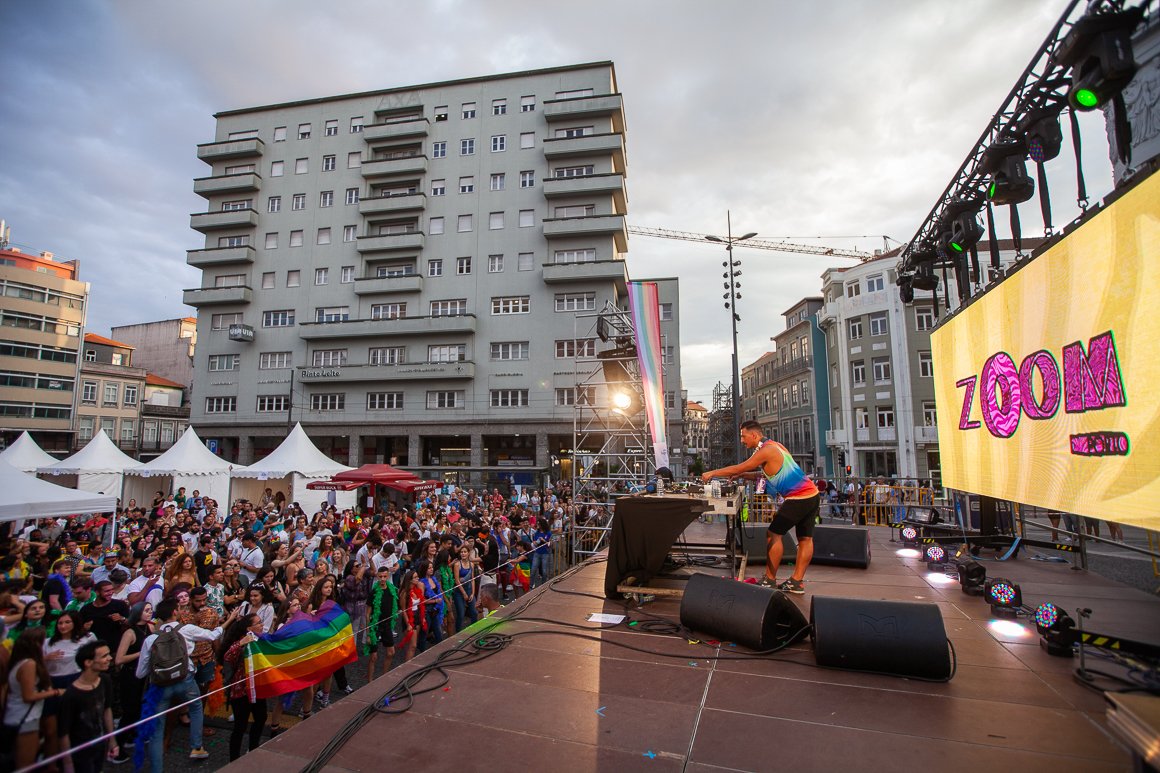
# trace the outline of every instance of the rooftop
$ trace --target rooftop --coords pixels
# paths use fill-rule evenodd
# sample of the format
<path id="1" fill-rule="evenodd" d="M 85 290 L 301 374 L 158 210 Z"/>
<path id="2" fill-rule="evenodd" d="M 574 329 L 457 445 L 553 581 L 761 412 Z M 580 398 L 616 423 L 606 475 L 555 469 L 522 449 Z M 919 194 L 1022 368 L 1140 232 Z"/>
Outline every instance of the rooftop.
<path id="1" fill-rule="evenodd" d="M 87 343 L 92 343 L 128 349 L 135 349 L 135 347 L 125 343 L 121 342 L 92 333 L 86 333 L 83 340 Z"/>

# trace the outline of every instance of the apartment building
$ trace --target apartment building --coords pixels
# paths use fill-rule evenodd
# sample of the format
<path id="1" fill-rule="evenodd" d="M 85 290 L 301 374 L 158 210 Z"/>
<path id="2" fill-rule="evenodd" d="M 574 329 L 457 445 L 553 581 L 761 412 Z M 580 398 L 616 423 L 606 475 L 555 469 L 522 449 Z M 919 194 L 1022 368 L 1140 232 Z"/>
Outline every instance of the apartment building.
<path id="1" fill-rule="evenodd" d="M 91 333 L 85 333 L 83 341 L 83 356 L 79 370 L 80 389 L 74 450 L 78 450 L 90 441 L 97 429 L 104 429 L 109 438 L 127 453 L 136 453 L 141 401 L 145 386 L 146 370 L 133 365 L 133 347 L 125 343 Z"/>
<path id="2" fill-rule="evenodd" d="M 351 465 L 379 461 L 419 468 L 546 469 L 551 455 L 571 453 L 577 358 L 593 357 L 597 339 L 580 331 L 576 315 L 626 305 L 625 119 L 613 64 L 601 62 L 307 100 L 218 113 L 215 141 L 197 147 L 211 174 L 193 181 L 208 208 L 192 216 L 191 226 L 205 235 L 205 247 L 188 253 L 187 261 L 203 270 L 201 286 L 185 292 L 185 301 L 198 310 L 191 421 L 204 438 L 217 440 L 223 457 L 246 464 L 274 449 L 292 423 L 300 420 L 323 451 Z M 672 339 L 674 361 L 665 371 L 679 386 L 679 345 Z M 668 314 L 677 320 L 675 293 Z"/>
<path id="3" fill-rule="evenodd" d="M 703 463 L 707 463 L 709 456 L 709 410 L 702 404 L 695 401 L 686 401 L 684 421 L 685 429 L 685 440 L 687 467 L 691 465 L 699 457 Z"/>
<path id="4" fill-rule="evenodd" d="M 86 315 L 89 284 L 79 280 L 79 261 L 57 261 L 52 253 L 31 254 L 12 248 L 0 249 L 0 435 L 6 443 L 14 441 L 23 431 L 28 431 L 44 450 L 64 456 L 73 450 L 78 364 Z"/>
<path id="5" fill-rule="evenodd" d="M 777 440 L 779 436 L 777 389 L 772 377 L 772 373 L 777 364 L 777 352 L 769 351 L 752 363 L 741 369 L 742 420 L 756 420 L 761 424 L 767 437 Z"/>
<path id="6" fill-rule="evenodd" d="M 173 319 L 112 327 L 110 333 L 112 338 L 134 347 L 133 358 L 135 366 L 145 368 L 149 373 L 179 384 L 187 388 L 192 384 L 194 359 L 196 351 L 196 319 L 191 317 Z"/>
<path id="7" fill-rule="evenodd" d="M 766 373 L 777 407 L 776 421 L 779 431 L 773 436 L 785 445 L 806 474 L 831 475 L 835 469 L 834 460 L 822 440 L 830 427 L 829 393 L 824 354 L 825 337 L 816 324 L 816 314 L 823 304 L 822 297 L 806 297 L 784 312 L 787 328 L 774 337 L 775 357 Z"/>
<path id="8" fill-rule="evenodd" d="M 182 434 L 189 422 L 190 405 L 185 396 L 189 386 L 149 371 L 145 376 L 144 399 L 140 407 L 140 434 L 137 448 L 138 458 L 147 461 L 158 456 L 171 447 Z"/>

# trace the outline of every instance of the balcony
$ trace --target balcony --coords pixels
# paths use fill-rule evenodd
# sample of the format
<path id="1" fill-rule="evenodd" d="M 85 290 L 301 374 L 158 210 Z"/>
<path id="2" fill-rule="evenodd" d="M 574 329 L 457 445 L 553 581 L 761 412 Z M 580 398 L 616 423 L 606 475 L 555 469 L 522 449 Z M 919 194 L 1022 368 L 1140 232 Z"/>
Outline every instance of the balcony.
<path id="1" fill-rule="evenodd" d="M 423 291 L 423 277 L 417 274 L 410 274 L 406 275 L 362 278 L 354 280 L 354 293 L 361 296 L 368 295 L 379 295 L 409 293 L 418 293 Z"/>
<path id="2" fill-rule="evenodd" d="M 365 125 L 362 132 L 365 142 L 371 142 L 385 140 L 391 140 L 403 138 L 426 137 L 428 133 L 430 122 L 428 118 L 422 117 Z"/>
<path id="3" fill-rule="evenodd" d="M 444 334 L 474 334 L 476 330 L 476 315 L 459 315 L 457 316 L 423 317 L 409 317 L 394 319 L 364 320 L 351 320 L 333 323 L 304 323 L 299 325 L 299 336 L 307 341 L 364 337 L 409 336 L 425 336 Z"/>
<path id="4" fill-rule="evenodd" d="M 623 214 L 560 218 L 547 218 L 543 220 L 543 233 L 546 238 L 561 237 L 583 237 L 613 235 L 617 253 L 627 252 L 627 230 Z"/>
<path id="5" fill-rule="evenodd" d="M 895 427 L 879 427 L 877 430 L 877 437 L 880 442 L 895 442 L 897 439 L 897 431 Z"/>
<path id="6" fill-rule="evenodd" d="M 374 236 L 360 236 L 357 241 L 356 248 L 358 252 L 363 253 L 389 252 L 396 251 L 409 251 L 416 252 L 422 250 L 425 244 L 425 234 L 418 230 L 394 234 L 385 234 Z"/>
<path id="7" fill-rule="evenodd" d="M 936 444 L 939 442 L 938 435 L 938 430 L 937 426 L 915 426 L 915 443 Z"/>
<path id="8" fill-rule="evenodd" d="M 306 367 L 298 369 L 297 381 L 314 384 L 368 382 L 430 380 L 472 380 L 475 376 L 474 362 L 459 361 L 446 363 L 409 363 L 374 365 L 347 365 L 323 367 Z"/>
<path id="9" fill-rule="evenodd" d="M 199 159 L 209 164 L 219 161 L 256 157 L 260 157 L 264 151 L 264 142 L 258 138 L 239 140 L 229 140 L 197 145 L 197 155 Z"/>
<path id="10" fill-rule="evenodd" d="M 359 199 L 359 214 L 366 216 L 391 214 L 424 210 L 426 205 L 426 193 L 414 193 L 412 194 L 400 194 Z"/>
<path id="11" fill-rule="evenodd" d="M 251 192 L 260 190 L 262 179 L 257 173 L 248 173 L 221 175 L 194 179 L 194 193 L 207 198 L 217 194 Z"/>
<path id="12" fill-rule="evenodd" d="M 180 406 L 161 405 L 145 402 L 141 404 L 141 417 L 147 417 L 176 418 L 189 418 L 191 411 L 191 406 L 188 404 Z"/>
<path id="13" fill-rule="evenodd" d="M 826 446 L 844 446 L 848 441 L 848 432 L 844 429 L 834 429 L 826 431 Z"/>
<path id="14" fill-rule="evenodd" d="M 208 268 L 233 264 L 252 264 L 255 259 L 256 251 L 254 247 L 249 245 L 238 247 L 221 247 L 187 251 L 187 264 L 199 268 Z"/>
<path id="15" fill-rule="evenodd" d="M 623 174 L 595 174 L 575 177 L 548 177 L 543 180 L 543 190 L 545 198 L 585 196 L 591 196 L 597 194 L 609 194 L 613 196 L 614 208 L 618 211 L 627 211 L 627 199 Z"/>
<path id="16" fill-rule="evenodd" d="M 191 214 L 191 228 L 204 233 L 216 230 L 227 229 L 247 228 L 256 227 L 258 215 L 255 209 L 244 209 Z"/>
<path id="17" fill-rule="evenodd" d="M 867 428 L 860 428 L 856 430 L 856 435 L 855 440 L 859 443 L 868 443 L 870 440 L 870 430 Z"/>
<path id="18" fill-rule="evenodd" d="M 623 169 L 625 160 L 623 135 L 618 133 L 607 133 L 572 137 L 550 138 L 543 141 L 544 156 L 550 160 L 566 159 L 572 157 L 610 155 L 614 156 L 614 169 Z"/>
<path id="19" fill-rule="evenodd" d="M 839 319 L 839 303 L 835 302 L 824 304 L 819 311 L 817 316 L 819 326 L 825 326 L 836 323 Z"/>
<path id="20" fill-rule="evenodd" d="M 252 289 L 247 286 L 232 286 L 228 287 L 199 288 L 187 289 L 183 291 L 183 302 L 187 305 L 195 307 L 229 304 L 249 304 L 252 299 Z"/>
<path id="21" fill-rule="evenodd" d="M 770 377 L 770 381 L 775 381 L 804 372 L 808 371 L 813 363 L 810 357 L 800 357 L 777 365 L 771 370 Z"/>
<path id="22" fill-rule="evenodd" d="M 617 132 L 624 132 L 624 118 L 621 94 L 607 94 L 561 99 L 544 100 L 543 105 L 543 114 L 549 123 L 565 121 L 575 121 L 611 115 L 613 129 Z"/>
<path id="23" fill-rule="evenodd" d="M 545 264 L 542 268 L 542 277 L 545 284 L 584 283 L 593 282 L 612 281 L 616 282 L 619 288 L 624 289 L 624 283 L 626 279 L 626 263 L 621 260 L 604 260 L 591 262 Z"/>
<path id="24" fill-rule="evenodd" d="M 372 179 L 403 175 L 421 175 L 427 173 L 428 160 L 425 155 L 417 154 L 384 159 L 368 160 L 363 161 L 360 170 L 363 177 L 367 179 Z"/>

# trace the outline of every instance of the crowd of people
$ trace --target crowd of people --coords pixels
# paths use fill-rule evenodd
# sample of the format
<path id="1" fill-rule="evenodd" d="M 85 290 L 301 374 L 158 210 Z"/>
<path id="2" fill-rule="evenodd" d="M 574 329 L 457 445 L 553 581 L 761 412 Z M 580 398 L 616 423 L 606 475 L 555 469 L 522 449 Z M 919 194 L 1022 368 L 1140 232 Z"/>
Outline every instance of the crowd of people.
<path id="1" fill-rule="evenodd" d="M 0 529 L 1 690 L 4 698 L 0 767 L 24 768 L 47 759 L 47 770 L 87 772 L 130 761 L 161 772 L 173 724 L 189 726 L 190 759 L 206 759 L 204 709 L 227 704 L 234 724 L 228 741 L 231 761 L 259 744 L 265 732 L 278 734 L 290 709 L 305 717 L 330 705 L 332 691 L 352 692 L 346 669 L 365 666 L 369 680 L 464 628 L 552 577 L 554 544 L 572 519 L 593 517 L 587 510 L 576 514 L 565 483 L 543 491 L 460 490 L 358 514 L 323 503 L 309 512 L 267 490 L 259 501 L 236 500 L 227 510 L 195 490 L 159 491 L 148 506 L 129 500 L 113 520 L 102 517 L 48 519 Z M 267 701 L 255 700 L 247 686 L 246 645 L 306 614 L 319 613 L 335 605 L 349 616 L 359 660 L 306 689 Z"/>

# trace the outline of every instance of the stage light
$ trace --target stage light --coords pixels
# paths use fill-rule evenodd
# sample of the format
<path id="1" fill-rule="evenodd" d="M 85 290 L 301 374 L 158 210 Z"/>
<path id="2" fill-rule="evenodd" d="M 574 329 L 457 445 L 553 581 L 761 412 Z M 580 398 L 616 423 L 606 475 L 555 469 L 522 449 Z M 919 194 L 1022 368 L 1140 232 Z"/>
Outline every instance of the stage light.
<path id="1" fill-rule="evenodd" d="M 1034 180 L 1028 175 L 1025 162 L 1026 147 L 1020 139 L 993 143 L 984 151 L 981 168 L 989 175 L 987 199 L 996 204 L 1017 204 L 1028 200 L 1034 195 L 1035 185 Z"/>
<path id="2" fill-rule="evenodd" d="M 611 392 L 610 397 L 611 408 L 614 413 L 628 417 L 634 416 L 642 410 L 643 406 L 641 400 L 631 391 L 624 389 L 617 389 Z"/>
<path id="3" fill-rule="evenodd" d="M 912 507 L 908 510 L 907 517 L 908 521 L 919 524 L 931 524 L 938 523 L 940 519 L 936 508 L 930 507 Z"/>
<path id="4" fill-rule="evenodd" d="M 1049 655 L 1070 657 L 1072 653 L 1072 647 L 1076 640 L 1074 630 L 1074 620 L 1062 609 L 1050 602 L 1045 602 L 1036 609 L 1034 616 L 1037 630 L 1041 637 L 1040 643 Z"/>
<path id="5" fill-rule="evenodd" d="M 960 586 L 963 593 L 968 595 L 979 596 L 983 595 L 986 578 L 986 568 L 978 562 L 973 560 L 967 560 L 957 564 Z"/>
<path id="6" fill-rule="evenodd" d="M 923 559 L 927 564 L 928 571 L 945 571 L 946 565 L 946 550 L 941 546 L 936 544 L 927 546 L 923 554 Z"/>
<path id="7" fill-rule="evenodd" d="M 986 581 L 984 588 L 984 595 L 994 614 L 1004 614 L 1013 615 L 1022 604 L 1022 598 L 1020 586 L 1007 578 L 993 578 Z"/>
<path id="8" fill-rule="evenodd" d="M 911 283 L 914 289 L 930 291 L 936 291 L 939 285 L 939 279 L 933 272 L 933 265 L 930 263 L 924 263 L 919 265 L 917 270 L 911 279 Z"/>
<path id="9" fill-rule="evenodd" d="M 1071 86 L 1068 93 L 1068 102 L 1075 110 L 1088 111 L 1099 108 L 1121 92 L 1131 81 L 1137 71 L 1131 37 L 1133 31 L 1143 19 L 1143 8 L 1138 6 L 1127 10 L 1111 13 L 1090 13 L 1078 20 L 1061 43 L 1057 53 L 1058 63 L 1071 68 Z"/>
<path id="10" fill-rule="evenodd" d="M 1040 110 L 1029 115 L 1024 128 L 1024 136 L 1029 158 L 1035 163 L 1042 164 L 1057 157 L 1062 150 L 1063 135 L 1058 116 L 1058 112 L 1045 110 Z"/>
<path id="11" fill-rule="evenodd" d="M 917 544 L 919 536 L 917 529 L 912 526 L 907 525 L 902 528 L 900 532 L 901 539 L 904 545 L 912 546 Z"/>
<path id="12" fill-rule="evenodd" d="M 953 254 L 960 254 L 966 252 L 979 241 L 984 234 L 984 230 L 975 213 L 964 212 L 955 217 L 948 225 L 943 237 L 944 244 Z"/>
<path id="13" fill-rule="evenodd" d="M 914 290 L 910 276 L 900 276 L 897 281 L 900 295 L 900 299 L 902 303 L 907 304 L 914 302 Z"/>

